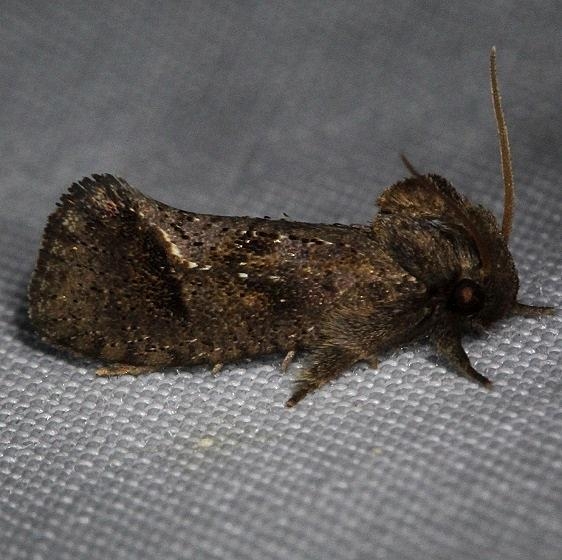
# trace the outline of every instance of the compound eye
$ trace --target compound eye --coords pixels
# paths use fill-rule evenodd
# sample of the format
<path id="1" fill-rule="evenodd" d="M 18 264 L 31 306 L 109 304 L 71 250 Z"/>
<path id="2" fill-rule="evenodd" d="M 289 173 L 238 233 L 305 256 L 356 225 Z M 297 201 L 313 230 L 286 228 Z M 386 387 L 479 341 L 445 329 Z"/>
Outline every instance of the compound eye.
<path id="1" fill-rule="evenodd" d="M 485 296 L 481 287 L 475 282 L 469 279 L 462 279 L 456 284 L 450 300 L 450 305 L 454 310 L 467 315 L 475 313 L 481 310 L 484 305 Z"/>

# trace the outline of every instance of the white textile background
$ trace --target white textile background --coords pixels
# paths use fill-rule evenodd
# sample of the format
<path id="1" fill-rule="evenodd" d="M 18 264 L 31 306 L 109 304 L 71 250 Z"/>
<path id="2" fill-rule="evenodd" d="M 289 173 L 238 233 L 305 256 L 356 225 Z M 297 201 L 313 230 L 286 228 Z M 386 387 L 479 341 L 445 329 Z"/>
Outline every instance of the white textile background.
<path id="1" fill-rule="evenodd" d="M 353 223 L 371 220 L 377 193 L 406 174 L 397 156 L 403 150 L 418 168 L 445 174 L 462 192 L 501 214 L 501 187 L 495 129 L 489 98 L 488 51 L 495 43 L 506 112 L 511 131 L 518 199 L 511 245 L 521 274 L 521 300 L 561 306 L 560 216 L 562 212 L 560 3 L 552 1 L 466 3 L 427 1 L 150 2 L 134 0 L 119 2 L 3 2 L 0 6 L 0 480 L 0 556 L 4 559 L 417 559 L 560 559 L 562 555 L 562 399 L 560 315 L 535 321 L 520 318 L 501 321 L 485 337 L 465 341 L 472 363 L 496 383 L 489 393 L 437 365 L 427 348 L 399 350 L 385 357 L 377 372 L 361 364 L 292 410 L 284 408 L 293 376 L 280 374 L 279 358 L 231 365 L 215 378 L 204 367 L 114 379 L 95 378 L 95 363 L 70 359 L 38 343 L 26 319 L 25 292 L 47 216 L 69 183 L 93 172 L 116 172 L 153 197 L 187 210 L 229 214 L 289 216 L 301 220 Z"/>

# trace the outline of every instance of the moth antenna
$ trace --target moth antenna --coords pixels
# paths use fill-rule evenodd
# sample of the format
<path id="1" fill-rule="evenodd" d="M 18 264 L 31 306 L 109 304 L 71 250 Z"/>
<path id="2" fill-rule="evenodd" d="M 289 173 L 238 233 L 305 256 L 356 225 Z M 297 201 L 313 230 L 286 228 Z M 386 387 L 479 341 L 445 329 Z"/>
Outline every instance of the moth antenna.
<path id="1" fill-rule="evenodd" d="M 502 233 L 506 241 L 509 239 L 512 226 L 514 201 L 514 182 L 508 133 L 501 102 L 501 97 L 498 85 L 496 63 L 496 50 L 493 46 L 490 53 L 490 74 L 492 99 L 499 140 L 500 156 L 503 180 L 504 184 L 504 207 L 502 223 Z"/>
<path id="2" fill-rule="evenodd" d="M 412 176 L 417 177 L 421 177 L 421 175 L 407 158 L 404 154 L 400 153 L 400 157 L 403 163 L 406 168 L 411 174 Z"/>

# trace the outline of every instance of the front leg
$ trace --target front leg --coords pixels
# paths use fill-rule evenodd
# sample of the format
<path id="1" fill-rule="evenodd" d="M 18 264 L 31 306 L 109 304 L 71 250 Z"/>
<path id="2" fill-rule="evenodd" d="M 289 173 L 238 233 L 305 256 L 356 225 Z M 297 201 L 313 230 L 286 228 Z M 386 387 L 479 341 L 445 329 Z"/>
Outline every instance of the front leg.
<path id="1" fill-rule="evenodd" d="M 439 355 L 446 360 L 451 367 L 459 374 L 469 379 L 478 383 L 489 390 L 492 386 L 492 382 L 473 368 L 465 351 L 462 346 L 460 334 L 447 332 L 443 332 L 433 337 L 433 342 Z"/>

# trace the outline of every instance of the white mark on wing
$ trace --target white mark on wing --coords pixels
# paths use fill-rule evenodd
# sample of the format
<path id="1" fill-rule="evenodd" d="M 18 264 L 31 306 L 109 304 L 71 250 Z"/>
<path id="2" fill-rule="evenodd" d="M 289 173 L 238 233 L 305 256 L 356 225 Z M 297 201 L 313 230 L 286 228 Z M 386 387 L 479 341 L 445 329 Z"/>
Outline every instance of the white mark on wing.
<path id="1" fill-rule="evenodd" d="M 183 260 L 183 256 L 180 251 L 176 244 L 172 241 L 170 237 L 166 231 L 160 228 L 158 228 L 161 234 L 164 239 L 168 244 L 170 253 L 181 260 Z"/>

